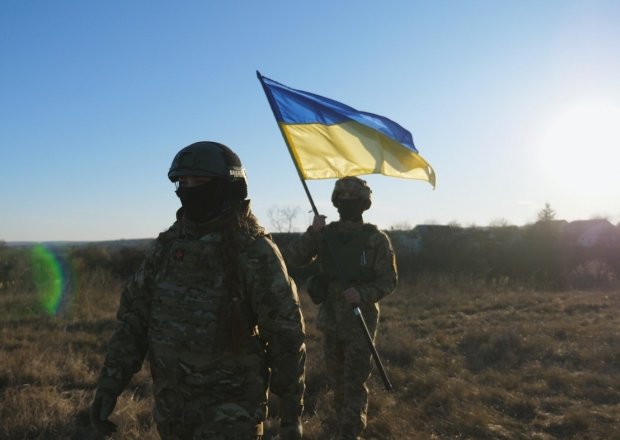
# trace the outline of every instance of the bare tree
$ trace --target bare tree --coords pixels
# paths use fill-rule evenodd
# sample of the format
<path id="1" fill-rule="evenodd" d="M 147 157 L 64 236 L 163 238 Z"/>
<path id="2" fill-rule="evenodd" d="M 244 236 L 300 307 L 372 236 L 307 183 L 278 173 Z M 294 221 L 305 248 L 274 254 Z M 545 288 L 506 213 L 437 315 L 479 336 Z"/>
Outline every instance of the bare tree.
<path id="1" fill-rule="evenodd" d="M 540 222 L 549 222 L 555 219 L 556 215 L 556 213 L 551 207 L 549 203 L 545 203 L 545 207 L 540 211 L 537 214 L 537 221 Z"/>
<path id="2" fill-rule="evenodd" d="M 268 209 L 267 213 L 272 227 L 275 232 L 280 232 L 289 233 L 293 231 L 294 220 L 298 216 L 300 209 L 298 206 L 294 207 L 287 206 L 281 207 L 274 205 Z"/>
<path id="3" fill-rule="evenodd" d="M 510 226 L 510 222 L 506 219 L 502 217 L 500 217 L 494 219 L 490 221 L 489 226 L 492 227 L 505 227 Z"/>

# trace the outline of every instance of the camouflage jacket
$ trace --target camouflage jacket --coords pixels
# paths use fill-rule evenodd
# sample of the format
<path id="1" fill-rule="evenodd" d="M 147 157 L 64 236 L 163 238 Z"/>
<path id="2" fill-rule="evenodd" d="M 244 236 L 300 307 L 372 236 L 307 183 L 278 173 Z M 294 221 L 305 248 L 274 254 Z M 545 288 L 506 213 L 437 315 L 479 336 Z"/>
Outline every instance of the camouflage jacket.
<path id="1" fill-rule="evenodd" d="M 119 393 L 140 368 L 147 353 L 154 385 L 156 421 L 179 420 L 206 423 L 212 418 L 222 416 L 209 412 L 223 402 L 238 402 L 258 425 L 266 416 L 267 386 L 283 400 L 282 418 L 294 420 L 301 414 L 304 386 L 305 344 L 304 326 L 295 284 L 289 277 L 278 248 L 268 236 L 242 237 L 244 245 L 238 257 L 241 292 L 238 298 L 243 339 L 240 350 L 232 350 L 222 326 L 230 330 L 230 316 L 226 313 L 231 299 L 223 283 L 223 266 L 218 250 L 222 233 L 216 228 L 206 233 L 180 220 L 157 238 L 153 249 L 123 291 L 117 317 L 119 324 L 110 342 L 98 386 L 110 388 Z"/>
<path id="2" fill-rule="evenodd" d="M 376 327 L 379 315 L 378 301 L 393 291 L 397 282 L 397 273 L 394 253 L 388 236 L 373 225 L 349 222 L 332 222 L 319 232 L 310 228 L 287 247 L 286 257 L 289 264 L 297 266 L 307 265 L 316 259 L 327 290 L 324 301 L 321 303 L 317 320 L 319 328 L 330 331 L 352 330 L 350 334 L 362 336 L 358 330 L 359 325 L 356 321 L 350 305 L 343 299 L 342 292 L 347 288 L 353 286 L 359 291 L 361 298 L 360 306 L 372 335 Z M 361 237 L 363 241 L 356 245 L 360 248 L 346 254 L 346 259 L 353 259 L 353 261 L 343 261 L 341 256 L 329 255 L 334 252 L 331 241 L 342 241 L 346 244 L 348 237 Z M 352 273 L 356 266 L 360 266 L 360 275 L 349 279 L 336 275 L 340 273 Z M 356 246 L 353 239 L 351 246 Z M 328 264 L 337 267 L 327 267 Z"/>

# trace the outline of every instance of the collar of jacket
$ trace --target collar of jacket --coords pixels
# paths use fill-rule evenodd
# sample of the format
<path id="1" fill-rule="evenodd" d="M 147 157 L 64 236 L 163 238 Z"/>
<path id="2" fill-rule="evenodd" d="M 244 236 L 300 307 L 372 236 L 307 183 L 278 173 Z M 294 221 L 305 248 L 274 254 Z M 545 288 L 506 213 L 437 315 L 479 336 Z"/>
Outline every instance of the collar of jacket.
<path id="1" fill-rule="evenodd" d="M 246 200 L 240 201 L 238 207 L 227 207 L 216 217 L 205 222 L 198 223 L 190 220 L 185 217 L 182 207 L 177 210 L 176 217 L 178 223 L 180 224 L 183 235 L 198 238 L 210 233 L 221 230 L 224 224 L 230 221 L 233 221 L 233 217 L 237 211 L 242 216 L 248 216 L 250 212 L 250 200 Z"/>
<path id="2" fill-rule="evenodd" d="M 337 222 L 338 228 L 339 231 L 344 232 L 357 232 L 363 229 L 364 225 L 363 221 L 358 222 L 344 221 L 341 220 Z"/>

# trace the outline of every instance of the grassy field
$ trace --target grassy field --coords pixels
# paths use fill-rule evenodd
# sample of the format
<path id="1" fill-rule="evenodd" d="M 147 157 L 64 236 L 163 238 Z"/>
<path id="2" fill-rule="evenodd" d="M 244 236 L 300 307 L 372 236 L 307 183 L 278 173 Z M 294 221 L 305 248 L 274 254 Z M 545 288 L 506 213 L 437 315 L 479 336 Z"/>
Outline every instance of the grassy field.
<path id="1" fill-rule="evenodd" d="M 520 291 L 490 292 L 475 285 L 419 282 L 414 286 L 403 285 L 382 303 L 382 318 L 377 346 L 396 390 L 385 392 L 377 373 L 370 380 L 371 396 L 366 439 L 620 439 L 620 292 L 538 292 Z M 35 295 L 5 289 L 0 291 L 0 439 L 101 439 L 90 427 L 88 413 L 107 340 L 114 327 L 114 315 L 121 285 L 106 275 L 93 274 L 80 280 L 81 286 L 62 315 L 51 317 L 37 310 Z M 315 329 L 316 308 L 302 295 L 308 335 L 307 393 L 304 419 L 306 439 L 328 439 L 333 412 L 324 377 L 319 333 Z M 152 422 L 149 372 L 144 368 L 121 397 L 112 419 L 119 424 L 123 439 L 158 439 Z M 267 438 L 273 438 L 271 419 L 267 424 Z"/>

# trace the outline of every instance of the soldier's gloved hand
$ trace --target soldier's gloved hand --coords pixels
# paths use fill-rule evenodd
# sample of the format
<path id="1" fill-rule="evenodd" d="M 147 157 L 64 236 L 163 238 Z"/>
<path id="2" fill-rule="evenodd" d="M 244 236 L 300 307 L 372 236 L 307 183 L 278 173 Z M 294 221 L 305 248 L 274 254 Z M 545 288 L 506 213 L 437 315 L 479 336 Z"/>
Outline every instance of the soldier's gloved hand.
<path id="1" fill-rule="evenodd" d="M 94 427 L 101 433 L 107 436 L 117 431 L 117 428 L 115 424 L 107 419 L 113 411 L 117 400 L 117 394 L 110 390 L 104 389 L 98 389 L 91 407 L 91 420 Z"/>
<path id="2" fill-rule="evenodd" d="M 301 440 L 303 435 L 303 427 L 301 422 L 301 418 L 298 418 L 297 421 L 288 421 L 282 420 L 280 428 L 280 440 Z"/>
<path id="3" fill-rule="evenodd" d="M 314 231 L 320 231 L 325 228 L 326 224 L 326 216 L 324 215 L 318 215 L 318 214 L 314 216 L 311 228 Z"/>
<path id="4" fill-rule="evenodd" d="M 343 291 L 343 296 L 348 303 L 352 305 L 359 305 L 361 302 L 361 296 L 358 290 L 354 287 L 350 287 Z"/>

